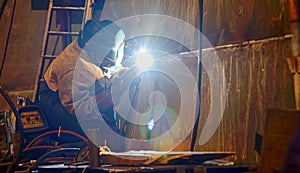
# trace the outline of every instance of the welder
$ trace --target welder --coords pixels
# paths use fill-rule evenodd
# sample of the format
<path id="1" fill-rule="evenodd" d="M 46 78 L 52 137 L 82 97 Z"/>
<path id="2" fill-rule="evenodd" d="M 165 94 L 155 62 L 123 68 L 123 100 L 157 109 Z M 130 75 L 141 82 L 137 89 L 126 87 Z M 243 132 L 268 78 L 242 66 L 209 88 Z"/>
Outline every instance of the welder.
<path id="1" fill-rule="evenodd" d="M 117 66 L 122 60 L 124 46 L 125 32 L 116 24 L 109 20 L 98 21 L 96 20 L 88 20 L 78 38 L 65 48 L 52 62 L 45 73 L 44 78 L 44 83 L 39 93 L 41 105 L 45 113 L 51 128 L 56 130 L 60 128 L 73 131 L 85 136 L 85 129 L 81 128 L 79 121 L 83 121 L 89 123 L 100 118 L 104 119 L 105 121 L 112 130 L 117 131 L 116 122 L 111 95 L 105 81 L 111 76 L 110 71 L 105 71 L 108 67 Z M 94 37 L 99 33 L 103 32 L 100 36 Z M 97 104 L 95 108 L 94 101 Z M 93 37 L 94 41 L 90 42 Z M 81 77 L 75 77 L 79 75 Z"/>

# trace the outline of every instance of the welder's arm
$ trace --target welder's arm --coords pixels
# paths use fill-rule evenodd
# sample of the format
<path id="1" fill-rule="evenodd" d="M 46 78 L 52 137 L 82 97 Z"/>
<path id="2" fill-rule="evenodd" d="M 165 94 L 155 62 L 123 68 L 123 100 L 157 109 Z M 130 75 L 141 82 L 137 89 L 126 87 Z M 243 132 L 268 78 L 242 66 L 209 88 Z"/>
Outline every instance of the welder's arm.
<path id="1" fill-rule="evenodd" d="M 100 112 L 104 112 L 108 109 L 112 107 L 113 107 L 112 99 L 111 97 L 110 90 L 111 80 L 105 76 L 100 79 L 96 80 L 95 85 L 95 97 L 97 105 L 100 111 Z"/>
<path id="2" fill-rule="evenodd" d="M 108 110 L 108 109 L 113 107 L 114 106 L 113 103 L 111 95 L 109 90 L 105 90 L 95 96 L 96 102 L 100 111 L 100 112 L 104 112 Z"/>
<path id="3" fill-rule="evenodd" d="M 125 89 L 124 90 L 124 86 L 120 85 L 118 81 L 122 79 L 120 78 L 123 78 L 125 74 L 128 70 L 127 68 L 120 68 L 115 70 L 110 79 L 106 77 L 103 78 L 99 80 L 98 81 L 100 87 L 102 87 L 106 88 L 99 93 L 96 92 L 96 101 L 99 108 L 101 112 L 103 112 L 114 106 L 113 100 L 112 99 L 111 92 L 116 92 L 113 94 L 120 96 L 122 95 Z M 116 83 L 114 86 L 115 88 L 112 89 L 111 87 L 112 87 L 111 83 L 114 79 Z M 114 103 L 117 104 L 119 103 Z"/>
<path id="4" fill-rule="evenodd" d="M 73 105 L 74 105 L 75 111 L 74 113 L 80 118 L 85 119 L 95 119 L 99 118 L 100 114 L 100 107 L 102 110 L 106 109 L 107 104 L 103 101 L 110 96 L 105 93 L 99 92 L 99 94 L 94 93 L 96 89 L 95 86 L 95 75 L 98 70 L 94 68 L 88 64 L 82 61 L 79 61 L 76 67 L 81 70 L 79 71 L 81 72 L 75 73 L 70 72 L 70 76 L 71 84 L 69 81 L 69 85 L 72 84 L 70 87 L 71 89 Z M 98 77 L 98 72 L 96 76 L 96 78 L 100 79 L 103 78 L 103 75 Z"/>

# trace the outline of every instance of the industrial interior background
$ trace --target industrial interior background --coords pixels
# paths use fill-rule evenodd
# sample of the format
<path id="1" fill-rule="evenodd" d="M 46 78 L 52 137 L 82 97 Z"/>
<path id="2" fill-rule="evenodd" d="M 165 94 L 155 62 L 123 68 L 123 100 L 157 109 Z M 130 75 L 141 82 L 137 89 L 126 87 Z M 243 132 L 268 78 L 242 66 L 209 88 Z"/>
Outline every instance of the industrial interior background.
<path id="1" fill-rule="evenodd" d="M 276 108 L 280 109 L 295 108 L 293 85 L 293 79 L 285 59 L 292 56 L 291 43 L 291 36 L 288 6 L 288 0 L 204 0 L 203 13 L 203 33 L 214 47 L 222 63 L 226 78 L 226 97 L 227 101 L 223 118 L 219 127 L 213 136 L 205 145 L 195 145 L 195 151 L 237 151 L 236 158 L 237 162 L 248 165 L 255 165 L 260 162 L 259 155 L 255 150 L 256 134 L 264 135 L 265 121 L 268 108 Z M 31 0 L 16 0 L 16 7 L 4 66 L 0 80 L 0 85 L 12 96 L 32 97 L 38 67 L 46 17 L 46 9 L 33 9 Z M 199 29 L 199 11 L 198 0 L 106 0 L 103 12 L 102 19 L 110 19 L 114 21 L 137 14 L 160 14 L 173 16 L 189 23 Z M 2 63 L 10 22 L 12 17 L 13 1 L 9 1 L 0 22 L 0 59 Z M 204 71 L 201 92 L 201 109 L 199 131 L 201 131 L 205 116 L 210 106 L 210 90 L 207 77 Z M 214 52 L 207 48 L 203 48 L 203 57 L 214 56 Z M 188 36 L 193 37 L 193 32 Z"/>

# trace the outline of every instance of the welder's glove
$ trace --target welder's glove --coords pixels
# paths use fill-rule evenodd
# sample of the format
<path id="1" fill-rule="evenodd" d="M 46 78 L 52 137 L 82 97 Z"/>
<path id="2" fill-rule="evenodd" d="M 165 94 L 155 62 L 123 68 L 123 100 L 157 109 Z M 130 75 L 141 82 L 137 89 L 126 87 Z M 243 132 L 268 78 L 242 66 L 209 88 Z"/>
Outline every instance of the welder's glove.
<path id="1" fill-rule="evenodd" d="M 113 96 L 114 106 L 118 106 L 122 99 L 122 98 L 126 98 L 122 96 L 124 96 L 128 95 L 130 85 L 131 85 L 133 75 L 135 75 L 132 70 L 132 69 L 124 67 L 121 67 L 116 70 L 111 79 L 112 79 L 111 90 L 111 95 Z"/>
<path id="2" fill-rule="evenodd" d="M 130 68 L 121 66 L 117 68 L 116 68 L 112 74 L 112 79 L 114 80 L 119 79 L 123 79 L 127 76 L 125 75 L 129 75 Z"/>

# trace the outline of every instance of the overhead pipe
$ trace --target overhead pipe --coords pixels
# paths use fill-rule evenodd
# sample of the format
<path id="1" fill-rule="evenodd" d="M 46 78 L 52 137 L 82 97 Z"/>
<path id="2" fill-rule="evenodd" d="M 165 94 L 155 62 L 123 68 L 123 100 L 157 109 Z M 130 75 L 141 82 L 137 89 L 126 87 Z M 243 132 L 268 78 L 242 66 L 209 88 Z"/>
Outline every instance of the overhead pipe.
<path id="1" fill-rule="evenodd" d="M 292 48 L 292 55 L 293 57 L 288 59 L 288 64 L 290 69 L 293 74 L 294 82 L 294 91 L 295 97 L 296 109 L 300 109 L 300 15 L 300 11 L 299 7 L 300 3 L 300 0 L 289 0 L 289 12 L 290 26 L 292 34 L 292 44 L 291 42 Z"/>

